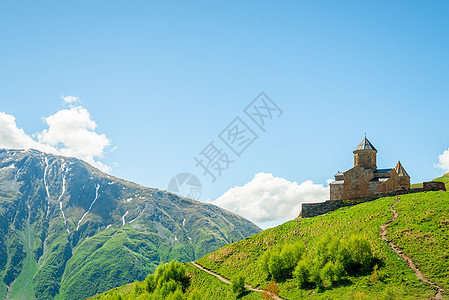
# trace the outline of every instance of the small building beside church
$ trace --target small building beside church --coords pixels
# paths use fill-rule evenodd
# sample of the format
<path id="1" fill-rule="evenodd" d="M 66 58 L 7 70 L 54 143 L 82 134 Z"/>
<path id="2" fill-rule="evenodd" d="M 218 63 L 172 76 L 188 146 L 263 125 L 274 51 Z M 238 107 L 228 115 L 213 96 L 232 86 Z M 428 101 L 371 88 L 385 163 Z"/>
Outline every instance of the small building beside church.
<path id="1" fill-rule="evenodd" d="M 345 172 L 338 172 L 335 176 L 335 180 L 330 183 L 330 200 L 348 200 L 374 196 L 374 195 L 410 189 L 410 177 L 399 160 L 395 168 L 385 169 L 377 169 L 377 150 L 369 141 L 365 136 L 362 142 L 358 145 L 354 151 L 354 167 Z"/>

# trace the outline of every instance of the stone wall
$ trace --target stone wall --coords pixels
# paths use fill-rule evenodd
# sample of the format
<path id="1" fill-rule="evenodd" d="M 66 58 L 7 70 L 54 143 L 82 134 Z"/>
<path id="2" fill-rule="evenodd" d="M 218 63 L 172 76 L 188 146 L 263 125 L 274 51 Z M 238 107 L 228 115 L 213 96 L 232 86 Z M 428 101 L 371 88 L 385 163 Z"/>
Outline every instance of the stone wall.
<path id="1" fill-rule="evenodd" d="M 350 200 L 328 200 L 324 202 L 318 203 L 308 203 L 302 204 L 302 208 L 301 215 L 302 218 L 307 218 L 325 214 L 327 213 L 343 207 L 352 206 L 362 203 L 372 201 L 384 197 L 389 197 L 407 194 L 423 192 L 428 191 L 438 191 L 440 190 L 447 191 L 443 183 L 443 188 L 438 184 L 428 184 L 427 189 L 423 188 L 417 188 L 406 190 L 401 190 L 393 192 L 379 194 L 374 196 Z"/>
<path id="2" fill-rule="evenodd" d="M 428 191 L 431 190 L 441 190 L 446 191 L 446 188 L 444 183 L 442 182 L 432 181 L 430 182 L 424 182 L 423 185 L 424 190 Z"/>

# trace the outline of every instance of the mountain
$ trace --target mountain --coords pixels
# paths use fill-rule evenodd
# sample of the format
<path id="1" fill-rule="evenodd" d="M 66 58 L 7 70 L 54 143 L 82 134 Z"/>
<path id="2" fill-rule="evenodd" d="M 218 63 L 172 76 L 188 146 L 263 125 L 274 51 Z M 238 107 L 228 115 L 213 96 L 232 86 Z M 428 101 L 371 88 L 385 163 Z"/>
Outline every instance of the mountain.
<path id="1" fill-rule="evenodd" d="M 227 279 L 232 279 L 241 276 L 245 277 L 245 282 L 258 289 L 270 289 L 271 279 L 264 270 L 262 262 L 267 252 L 298 243 L 305 245 L 305 255 L 302 259 L 311 259 L 319 253 L 323 254 L 323 241 L 329 236 L 339 240 L 348 240 L 355 235 L 361 236 L 369 242 L 374 255 L 374 260 L 369 270 L 349 273 L 341 280 L 319 286 L 312 283 L 301 287 L 296 279 L 289 275 L 276 280 L 275 284 L 279 290 L 279 296 L 286 299 L 449 299 L 449 192 L 440 191 L 419 193 L 383 198 L 354 206 L 342 208 L 324 215 L 311 218 L 298 218 L 223 247 L 195 261 L 201 266 Z M 234 296 L 229 286 L 189 263 L 185 265 L 191 282 L 185 293 L 188 299 L 195 291 L 202 295 L 202 299 L 228 299 Z M 109 299 L 112 292 L 120 293 L 124 299 L 132 299 L 136 289 L 129 285 L 96 297 L 96 299 Z M 249 292 L 239 297 L 243 299 L 261 299 L 257 292 Z M 449 173 L 435 180 L 449 183 Z M 415 271 L 406 262 L 407 258 L 411 261 Z M 425 278 L 426 282 L 417 277 Z M 313 270 L 312 264 L 309 271 Z"/>
<path id="2" fill-rule="evenodd" d="M 118 286 L 143 279 L 161 263 L 173 260 L 184 262 L 195 260 L 229 243 L 234 242 L 261 231 L 257 226 L 247 220 L 216 206 L 180 197 L 165 191 L 149 188 L 110 176 L 77 159 L 47 154 L 34 150 L 0 150 L 0 279 L 0 298 L 21 299 L 49 299 L 53 298 L 70 299 L 82 299 Z"/>

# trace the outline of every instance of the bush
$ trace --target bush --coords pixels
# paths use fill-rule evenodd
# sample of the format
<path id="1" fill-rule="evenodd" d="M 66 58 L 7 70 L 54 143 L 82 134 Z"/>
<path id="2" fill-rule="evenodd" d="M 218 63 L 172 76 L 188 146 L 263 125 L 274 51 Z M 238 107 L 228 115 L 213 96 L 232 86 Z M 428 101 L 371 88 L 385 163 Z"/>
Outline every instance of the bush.
<path id="1" fill-rule="evenodd" d="M 196 290 L 191 291 L 189 294 L 187 299 L 190 300 L 201 300 L 201 295 L 199 291 L 195 289 Z"/>
<path id="2" fill-rule="evenodd" d="M 342 279 L 347 274 L 341 261 L 337 259 L 334 264 L 333 268 L 334 280 L 336 282 Z"/>
<path id="3" fill-rule="evenodd" d="M 133 286 L 133 290 L 132 292 L 134 296 L 137 296 L 145 292 L 146 292 L 145 286 L 141 284 L 138 282 L 134 282 Z"/>
<path id="4" fill-rule="evenodd" d="M 268 250 L 264 252 L 264 253 L 261 257 L 260 265 L 263 272 L 269 276 L 271 273 L 268 265 L 271 258 L 271 252 L 273 251 Z"/>
<path id="5" fill-rule="evenodd" d="M 310 273 L 309 277 L 310 279 L 310 283 L 314 283 L 317 287 L 321 287 L 322 285 L 322 283 L 320 271 L 321 270 L 318 264 L 312 262 L 312 268 L 310 269 Z"/>
<path id="6" fill-rule="evenodd" d="M 371 264 L 373 259 L 373 255 L 370 243 L 365 239 L 361 237 L 357 236 L 352 236 L 349 241 L 349 250 L 352 262 L 352 269 L 361 269 L 362 271 L 366 271 L 370 270 Z"/>
<path id="7" fill-rule="evenodd" d="M 176 292 L 176 291 L 181 289 L 181 287 L 180 283 L 170 278 L 168 281 L 162 282 L 160 287 L 159 290 L 156 290 L 161 296 L 165 298 L 169 295 Z"/>
<path id="8" fill-rule="evenodd" d="M 184 300 L 185 298 L 181 289 L 178 288 L 174 293 L 171 293 L 167 295 L 164 299 L 169 300 Z"/>
<path id="9" fill-rule="evenodd" d="M 320 268 L 324 267 L 329 260 L 330 262 L 331 255 L 329 249 L 329 245 L 331 241 L 331 238 L 329 234 L 327 234 L 324 236 L 318 241 L 315 252 L 315 257 L 316 261 L 315 262 L 319 264 Z"/>
<path id="10" fill-rule="evenodd" d="M 305 246 L 301 243 L 296 243 L 292 244 L 285 244 L 280 253 L 283 265 L 283 268 L 286 273 L 291 273 L 297 264 L 298 262 L 302 257 L 305 251 Z"/>
<path id="11" fill-rule="evenodd" d="M 277 279 L 285 278 L 291 276 L 294 269 L 299 261 L 303 255 L 305 251 L 304 245 L 301 243 L 295 243 L 293 244 L 287 244 L 282 247 L 276 247 L 272 249 L 265 252 L 261 259 L 261 267 L 264 272 L 270 277 Z"/>
<path id="12" fill-rule="evenodd" d="M 244 293 L 246 289 L 245 286 L 245 278 L 241 276 L 238 276 L 234 278 L 231 283 L 232 283 L 232 289 L 235 294 L 239 295 Z"/>
<path id="13" fill-rule="evenodd" d="M 278 279 L 282 278 L 284 275 L 284 271 L 283 273 L 284 267 L 284 263 L 279 253 L 274 253 L 276 254 L 271 255 L 270 261 L 268 263 L 269 272 L 273 278 Z"/>
<path id="14" fill-rule="evenodd" d="M 297 264 L 293 272 L 293 278 L 300 288 L 305 288 L 308 284 L 313 283 L 318 287 L 324 286 L 330 286 L 335 282 L 342 280 L 347 274 L 347 272 L 353 272 L 364 271 L 370 268 L 372 262 L 373 256 L 370 243 L 365 239 L 358 236 L 353 236 L 346 240 L 342 240 L 326 235 L 319 240 L 315 249 L 314 257 L 310 259 L 304 254 Z M 272 253 L 269 261 L 273 261 L 273 253 Z M 271 266 L 268 263 L 268 268 Z"/>
<path id="15" fill-rule="evenodd" d="M 161 292 L 163 296 L 169 295 L 166 292 L 175 292 L 178 288 L 184 291 L 187 287 L 189 283 L 189 280 L 186 274 L 186 267 L 181 263 L 172 261 L 170 263 L 161 265 L 156 269 L 155 273 L 148 276 L 145 281 L 146 287 L 146 291 L 150 293 L 155 292 Z"/>
<path id="16" fill-rule="evenodd" d="M 348 242 L 345 240 L 341 240 L 338 247 L 336 259 L 340 261 L 343 265 L 344 269 L 348 270 L 351 267 L 352 263 L 351 255 Z"/>
<path id="17" fill-rule="evenodd" d="M 296 267 L 293 272 L 293 278 L 300 288 L 305 288 L 310 280 L 310 274 L 309 270 L 311 269 L 311 264 L 309 260 L 305 259 L 299 261 Z"/>
<path id="18" fill-rule="evenodd" d="M 333 281 L 334 281 L 334 265 L 332 261 L 328 261 L 324 267 L 320 270 L 320 277 L 323 283 L 327 286 L 331 286 Z"/>

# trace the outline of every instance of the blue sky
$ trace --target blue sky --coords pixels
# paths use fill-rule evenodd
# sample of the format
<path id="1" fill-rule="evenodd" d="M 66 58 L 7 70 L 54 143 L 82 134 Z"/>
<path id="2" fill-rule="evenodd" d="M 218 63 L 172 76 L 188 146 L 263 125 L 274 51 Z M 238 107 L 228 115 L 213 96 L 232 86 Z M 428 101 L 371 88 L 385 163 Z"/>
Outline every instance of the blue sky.
<path id="1" fill-rule="evenodd" d="M 394 167 L 399 159 L 415 182 L 433 179 L 445 172 L 436 166 L 439 157 L 449 146 L 445 128 L 447 124 L 449 85 L 449 3 L 445 1 L 424 2 L 420 1 L 254 1 L 190 2 L 118 1 L 83 1 L 69 2 L 1 1 L 0 6 L 0 84 L 1 111 L 16 118 L 17 126 L 30 136 L 47 128 L 44 118 L 68 108 L 60 96 L 76 95 L 98 126 L 95 131 L 111 140 L 100 161 L 112 167 L 111 174 L 151 187 L 166 189 L 169 179 L 181 172 L 191 172 L 198 176 L 204 186 L 201 201 L 214 200 L 233 187 L 249 183 L 257 173 L 267 173 L 299 184 L 308 180 L 323 185 L 335 172 L 352 168 L 352 152 L 365 134 L 378 149 L 378 167 Z M 213 183 L 196 168 L 194 159 L 237 116 L 245 117 L 243 110 L 263 90 L 283 111 L 282 116 L 269 123 L 265 133 L 253 127 L 259 138 Z M 248 125 L 255 126 L 248 118 Z"/>

